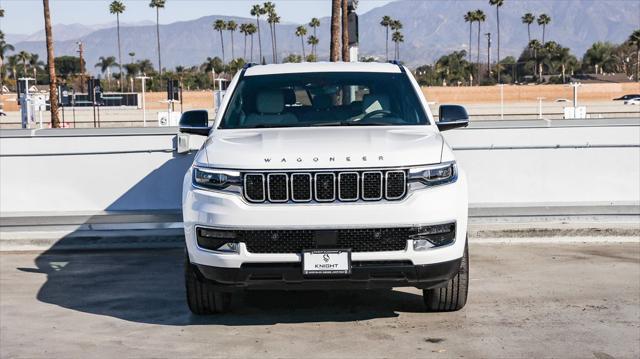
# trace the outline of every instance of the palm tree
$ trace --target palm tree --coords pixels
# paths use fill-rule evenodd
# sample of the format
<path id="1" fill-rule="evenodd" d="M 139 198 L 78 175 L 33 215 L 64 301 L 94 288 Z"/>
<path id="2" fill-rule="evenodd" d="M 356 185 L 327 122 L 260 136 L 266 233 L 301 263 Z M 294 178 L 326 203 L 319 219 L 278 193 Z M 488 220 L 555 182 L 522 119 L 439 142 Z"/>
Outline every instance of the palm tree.
<path id="1" fill-rule="evenodd" d="M 310 27 L 313 29 L 313 37 L 318 41 L 316 29 L 317 31 L 317 29 L 320 25 L 321 24 L 319 19 L 315 17 L 313 18 L 312 18 L 308 25 Z M 316 49 L 314 45 L 312 45 L 312 54 L 315 56 L 317 56 Z"/>
<path id="2" fill-rule="evenodd" d="M 404 42 L 404 37 L 400 31 L 394 31 L 392 35 L 392 40 L 395 44 L 395 61 L 399 61 L 400 56 L 399 45 L 402 42 Z"/>
<path id="3" fill-rule="evenodd" d="M 261 15 L 265 15 L 266 14 L 266 10 L 258 4 L 252 6 L 250 13 L 251 15 L 256 17 L 256 22 L 258 37 L 260 62 L 263 57 L 262 54 L 261 38 L 260 31 L 260 23 L 259 19 Z"/>
<path id="4" fill-rule="evenodd" d="M 381 26 L 385 27 L 386 35 L 385 49 L 386 57 L 386 61 L 389 61 L 388 49 L 389 35 L 389 28 L 391 24 L 393 21 L 390 16 L 383 16 L 381 21 L 380 24 Z"/>
<path id="5" fill-rule="evenodd" d="M 531 35 L 530 28 L 531 24 L 535 21 L 536 18 L 535 17 L 532 13 L 525 13 L 522 17 L 521 19 L 522 23 L 527 25 L 528 37 L 528 41 L 531 42 Z"/>
<path id="6" fill-rule="evenodd" d="M 6 53 L 10 51 L 15 51 L 15 50 L 14 46 L 6 42 L 4 38 L 4 35 L 1 31 L 0 34 L 3 36 L 0 36 L 0 69 L 4 65 L 4 61 Z"/>
<path id="7" fill-rule="evenodd" d="M 142 74 L 150 74 L 154 72 L 154 70 L 153 65 L 151 61 L 147 59 L 142 60 L 138 61 L 138 65 L 140 70 Z"/>
<path id="8" fill-rule="evenodd" d="M 395 60 L 399 60 L 399 42 L 403 42 L 404 40 L 403 36 L 399 30 L 403 29 L 403 24 L 398 20 L 393 20 L 390 25 L 391 30 L 395 31 L 392 35 L 392 40 L 395 44 L 395 51 L 394 58 Z"/>
<path id="9" fill-rule="evenodd" d="M 254 46 L 253 37 L 256 32 L 257 32 L 257 29 L 255 25 L 251 23 L 247 24 L 247 33 L 250 37 L 250 61 L 253 62 L 253 50 Z"/>
<path id="10" fill-rule="evenodd" d="M 56 128 L 60 127 L 60 123 L 58 113 L 58 105 L 57 82 L 55 68 L 54 41 L 53 37 L 49 1 L 47 0 L 43 0 L 43 7 L 46 39 L 47 57 L 49 76 L 50 103 L 51 121 L 51 127 Z"/>
<path id="11" fill-rule="evenodd" d="M 477 83 L 480 84 L 480 46 L 481 28 L 481 24 L 486 21 L 486 16 L 484 12 L 479 9 L 474 12 L 474 19 L 477 23 L 478 22 L 477 45 Z"/>
<path id="12" fill-rule="evenodd" d="M 31 53 L 29 57 L 29 67 L 32 69 L 34 78 L 37 83 L 37 76 L 38 70 L 40 70 L 45 66 L 44 62 L 40 60 L 39 55 L 35 53 Z"/>
<path id="13" fill-rule="evenodd" d="M 164 8 L 167 0 L 151 0 L 149 4 L 149 8 L 156 8 L 156 29 L 157 41 L 158 63 L 159 67 L 158 68 L 159 73 L 162 74 L 161 55 L 160 37 L 159 22 L 159 13 L 160 9 Z"/>
<path id="14" fill-rule="evenodd" d="M 125 5 L 119 0 L 115 0 L 110 4 L 109 9 L 110 13 L 116 15 L 117 23 L 117 33 L 118 55 L 119 66 L 120 80 L 120 91 L 123 92 L 124 84 L 122 80 L 123 75 L 122 66 L 121 46 L 120 33 L 120 24 L 119 17 L 126 9 Z"/>
<path id="15" fill-rule="evenodd" d="M 604 72 L 613 72 L 616 61 L 613 55 L 614 55 L 615 45 L 608 42 L 596 42 L 585 53 L 583 60 L 583 65 L 589 67 L 593 67 L 596 74 Z"/>
<path id="16" fill-rule="evenodd" d="M 244 37 L 243 60 L 244 59 L 246 62 L 247 43 L 247 36 L 248 38 L 247 30 L 247 23 L 242 23 L 239 27 L 239 31 Z"/>
<path id="17" fill-rule="evenodd" d="M 547 15 L 543 13 L 538 17 L 537 24 L 543 27 L 542 39 L 542 43 L 543 45 L 546 41 L 545 42 L 546 26 L 551 22 L 551 18 Z"/>
<path id="18" fill-rule="evenodd" d="M 275 11 L 275 4 L 269 1 L 264 3 L 263 7 L 266 12 L 267 16 L 267 22 L 269 23 L 270 29 L 272 49 L 272 59 L 273 63 L 277 63 L 276 49 L 275 26 L 276 23 L 280 21 L 280 18 Z"/>
<path id="19" fill-rule="evenodd" d="M 238 26 L 236 22 L 232 20 L 228 21 L 230 22 L 227 22 L 227 30 L 230 31 L 231 37 L 231 48 L 232 60 L 235 59 L 234 50 L 234 32 L 237 30 Z"/>
<path id="20" fill-rule="evenodd" d="M 472 40 L 472 26 L 475 21 L 474 12 L 472 11 L 468 11 L 464 16 L 464 21 L 469 23 L 469 53 L 468 51 L 469 62 L 471 62 Z"/>
<path id="21" fill-rule="evenodd" d="M 341 3 L 342 9 L 342 62 L 349 62 L 350 60 L 349 41 L 350 43 L 349 36 L 349 32 L 348 9 L 348 0 L 342 0 L 342 5 Z"/>
<path id="22" fill-rule="evenodd" d="M 31 54 L 25 51 L 20 51 L 17 55 L 17 60 L 22 63 L 23 67 L 23 75 L 26 76 L 27 76 L 27 64 L 30 59 L 31 55 Z"/>
<path id="23" fill-rule="evenodd" d="M 341 0 L 332 0 L 331 22 L 331 26 L 330 31 L 331 31 L 330 54 L 330 61 L 335 62 L 339 61 L 340 55 L 340 22 L 341 4 Z"/>
<path id="24" fill-rule="evenodd" d="M 133 64 L 135 61 L 135 57 L 136 53 L 134 52 L 129 52 L 128 54 L 131 58 L 131 63 Z"/>
<path id="25" fill-rule="evenodd" d="M 500 65 L 500 23 L 499 10 L 504 4 L 504 0 L 489 0 L 490 5 L 496 7 L 497 25 L 497 82 L 500 83 L 500 72 L 501 74 Z"/>
<path id="26" fill-rule="evenodd" d="M 315 58 L 317 56 L 316 53 L 316 47 L 319 42 L 318 38 L 314 35 L 312 35 L 307 39 L 307 43 L 312 46 L 312 54 Z"/>
<path id="27" fill-rule="evenodd" d="M 111 80 L 111 67 L 115 67 L 120 65 L 116 62 L 116 58 L 114 56 L 104 57 L 101 56 L 99 59 L 99 62 L 95 64 L 95 68 L 100 68 L 101 73 L 105 74 L 106 72 L 106 77 L 109 84 L 110 84 Z"/>
<path id="28" fill-rule="evenodd" d="M 632 45 L 635 45 L 636 49 L 636 81 L 640 81 L 640 29 L 636 30 L 632 33 L 627 41 Z"/>
<path id="29" fill-rule="evenodd" d="M 537 77 L 543 75 L 540 73 L 538 73 L 538 53 L 541 48 L 542 50 L 542 44 L 536 39 L 529 41 L 528 48 L 533 50 L 534 54 L 534 62 L 535 60 L 534 67 L 534 75 Z"/>
<path id="30" fill-rule="evenodd" d="M 227 27 L 227 23 L 223 20 L 219 19 L 214 22 L 213 26 L 214 30 L 219 32 L 221 43 L 222 52 L 222 56 L 223 64 L 225 61 L 225 56 L 224 45 L 223 32 Z"/>
<path id="31" fill-rule="evenodd" d="M 301 25 L 296 28 L 295 36 L 300 37 L 301 42 L 302 54 L 303 61 L 306 57 L 304 43 L 304 37 L 305 37 L 307 33 L 307 28 Z"/>

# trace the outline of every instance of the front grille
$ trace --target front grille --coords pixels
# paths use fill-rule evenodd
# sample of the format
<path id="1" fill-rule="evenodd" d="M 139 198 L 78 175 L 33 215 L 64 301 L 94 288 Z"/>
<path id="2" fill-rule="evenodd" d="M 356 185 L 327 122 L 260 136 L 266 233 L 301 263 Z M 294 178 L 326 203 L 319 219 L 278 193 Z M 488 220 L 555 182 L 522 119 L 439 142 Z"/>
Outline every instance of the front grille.
<path id="1" fill-rule="evenodd" d="M 404 250 L 411 234 L 411 228 L 378 228 L 376 229 L 343 229 L 334 231 L 333 242 L 326 243 L 326 234 L 319 237 L 318 233 L 326 231 L 304 230 L 257 230 L 235 231 L 237 242 L 244 242 L 249 252 L 254 253 L 300 253 L 304 250 L 316 249 L 325 247 L 350 249 L 354 252 L 366 252 L 399 251 Z"/>
<path id="2" fill-rule="evenodd" d="M 330 172 L 302 172 L 280 173 L 244 173 L 244 196 L 248 201 L 257 203 L 266 201 L 274 203 L 295 202 L 332 202 L 336 200 L 350 202 L 361 200 L 370 201 L 383 200 L 399 200 L 405 196 L 407 187 L 405 170 L 389 170 L 385 171 L 352 171 Z"/>

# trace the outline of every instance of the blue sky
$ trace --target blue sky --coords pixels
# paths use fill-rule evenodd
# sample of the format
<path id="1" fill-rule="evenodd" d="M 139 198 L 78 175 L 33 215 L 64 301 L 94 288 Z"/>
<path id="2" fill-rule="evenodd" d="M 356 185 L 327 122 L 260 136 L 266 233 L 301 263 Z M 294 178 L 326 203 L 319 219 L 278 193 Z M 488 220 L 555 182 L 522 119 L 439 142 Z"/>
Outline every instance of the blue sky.
<path id="1" fill-rule="evenodd" d="M 250 0 L 167 0 L 167 6 L 161 13 L 160 23 L 168 23 L 185 20 L 189 20 L 208 15 L 224 15 L 249 16 L 249 10 L 250 6 L 264 1 Z M 54 24 L 96 24 L 112 22 L 114 18 L 108 11 L 108 5 L 112 0 L 50 0 L 51 11 Z M 42 9 L 42 0 L 0 0 L 0 6 L 6 10 L 5 18 L 1 22 L 2 29 L 5 33 L 20 34 L 30 34 L 43 28 Z M 300 23 L 308 21 L 312 17 L 320 17 L 330 15 L 331 8 L 329 0 L 273 0 L 283 21 Z M 155 20 L 155 12 L 148 7 L 149 0 L 123 0 L 128 9 L 121 17 L 122 22 L 135 22 L 143 20 Z M 358 12 L 362 13 L 392 1 L 390 0 L 360 0 Z"/>

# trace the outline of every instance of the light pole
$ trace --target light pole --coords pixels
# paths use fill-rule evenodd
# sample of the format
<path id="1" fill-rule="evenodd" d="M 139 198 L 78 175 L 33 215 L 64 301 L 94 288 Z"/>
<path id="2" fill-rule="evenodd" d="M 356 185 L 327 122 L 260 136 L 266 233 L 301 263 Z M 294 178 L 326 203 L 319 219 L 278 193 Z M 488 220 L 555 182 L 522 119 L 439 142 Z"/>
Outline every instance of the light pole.
<path id="1" fill-rule="evenodd" d="M 138 76 L 135 78 L 141 80 L 142 98 L 143 118 L 143 127 L 146 127 L 146 103 L 145 98 L 146 84 L 146 80 L 150 78 L 143 74 L 142 76 Z"/>

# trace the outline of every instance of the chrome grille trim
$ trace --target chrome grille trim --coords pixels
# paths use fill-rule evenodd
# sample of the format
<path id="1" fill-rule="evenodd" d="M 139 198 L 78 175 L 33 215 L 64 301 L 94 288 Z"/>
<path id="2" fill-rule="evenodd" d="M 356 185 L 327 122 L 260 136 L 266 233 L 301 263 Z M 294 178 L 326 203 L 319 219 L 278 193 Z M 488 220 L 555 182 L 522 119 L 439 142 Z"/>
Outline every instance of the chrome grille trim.
<path id="1" fill-rule="evenodd" d="M 309 173 L 294 173 L 290 175 L 290 182 L 291 192 L 290 190 L 291 196 L 291 200 L 295 202 L 310 202 L 313 198 L 314 187 L 313 186 L 312 175 Z M 308 177 L 309 185 L 309 194 L 308 199 L 296 199 L 295 197 L 295 193 L 294 178 L 297 177 L 301 177 L 299 176 Z"/>
<path id="2" fill-rule="evenodd" d="M 363 200 L 370 201 L 380 200 L 383 198 L 385 191 L 383 190 L 384 182 L 384 176 L 382 172 L 380 171 L 368 171 L 362 173 L 361 180 L 360 188 L 362 188 L 361 195 Z M 380 176 L 380 182 L 379 186 L 380 188 L 379 190 L 380 196 L 376 197 L 366 197 L 365 194 L 366 190 L 364 189 L 366 188 L 365 181 L 366 177 L 371 174 L 379 174 Z"/>
<path id="3" fill-rule="evenodd" d="M 346 202 L 351 202 L 356 201 L 358 200 L 360 196 L 359 183 L 359 177 L 360 177 L 358 172 L 352 172 L 354 171 L 350 172 L 340 172 L 338 175 L 338 196 L 339 200 Z M 356 192 L 354 197 L 352 198 L 345 198 L 341 196 L 342 176 L 345 175 L 355 175 L 356 177 L 356 182 L 355 180 L 356 188 Z"/>
<path id="4" fill-rule="evenodd" d="M 344 171 L 336 170 L 301 171 L 297 170 L 273 172 L 266 171 L 262 173 L 250 172 L 242 173 L 243 179 L 243 187 L 242 192 L 246 201 L 252 203 L 328 203 L 338 201 L 348 202 L 389 200 L 390 201 L 400 200 L 406 196 L 408 192 L 406 170 L 399 168 L 385 170 L 381 169 L 377 170 L 371 169 L 366 170 L 354 169 Z"/>
<path id="5" fill-rule="evenodd" d="M 320 172 L 314 174 L 314 199 L 319 202 L 332 202 L 336 200 L 336 177 L 334 173 L 326 172 Z M 332 184 L 333 194 L 331 198 L 329 199 L 319 199 L 318 196 L 319 191 L 318 190 L 318 179 L 317 179 L 319 175 L 331 175 L 332 177 Z"/>
<path id="6" fill-rule="evenodd" d="M 289 198 L 289 192 L 288 177 L 286 173 L 271 173 L 267 175 L 267 185 L 266 183 L 267 191 L 267 196 L 270 202 L 277 203 L 283 203 L 288 202 Z M 285 199 L 279 200 L 275 199 L 277 200 L 272 199 L 271 192 L 271 178 L 277 176 L 284 176 L 285 178 Z"/>
<path id="7" fill-rule="evenodd" d="M 243 177 L 243 193 L 245 198 L 249 201 L 255 203 L 260 203 L 265 201 L 266 191 L 264 178 L 264 174 L 258 173 L 246 173 Z M 246 191 L 247 191 L 247 179 L 251 176 L 257 176 L 261 177 L 262 189 L 262 198 L 260 199 L 252 199 Z"/>
<path id="8" fill-rule="evenodd" d="M 402 198 L 406 195 L 407 191 L 407 179 L 406 172 L 402 170 L 390 170 L 392 171 L 387 171 L 385 174 L 385 198 L 389 200 L 396 200 Z M 401 195 L 399 196 L 394 197 L 390 197 L 388 194 L 388 180 L 389 174 L 393 174 L 391 173 L 401 173 L 403 178 L 403 191 Z"/>

